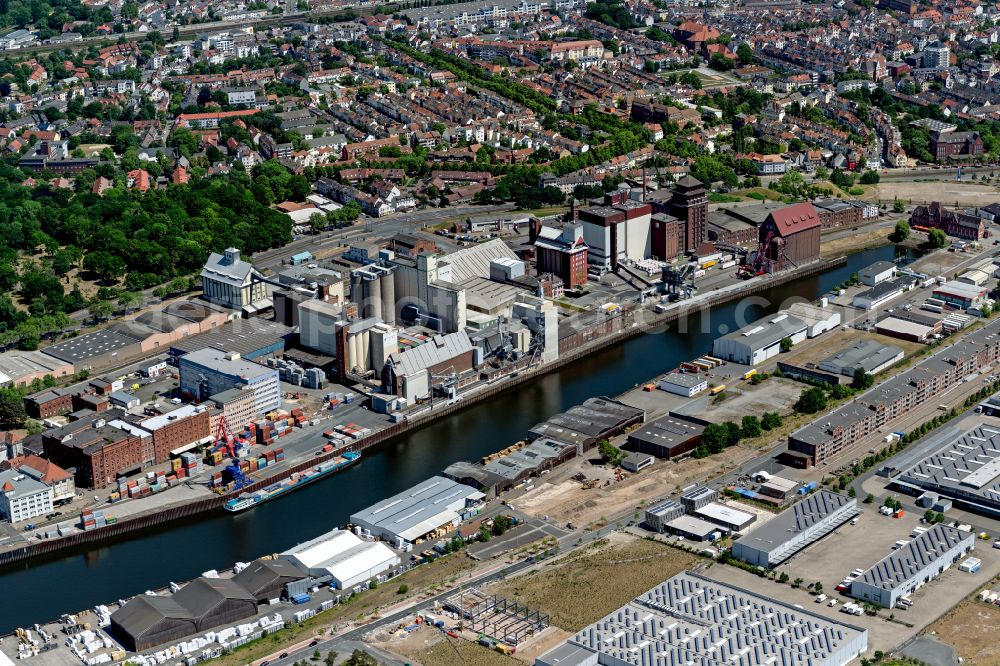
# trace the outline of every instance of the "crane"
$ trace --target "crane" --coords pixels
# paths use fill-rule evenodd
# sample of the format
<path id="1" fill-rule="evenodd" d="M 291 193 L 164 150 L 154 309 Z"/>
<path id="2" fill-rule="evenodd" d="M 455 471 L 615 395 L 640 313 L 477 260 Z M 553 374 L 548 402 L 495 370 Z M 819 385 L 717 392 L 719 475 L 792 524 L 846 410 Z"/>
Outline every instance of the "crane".
<path id="1" fill-rule="evenodd" d="M 232 434 L 225 419 L 224 415 L 220 415 L 217 421 L 216 434 L 216 444 L 220 443 L 224 445 L 230 458 L 236 460 L 237 458 L 235 446 L 235 439 Z"/>

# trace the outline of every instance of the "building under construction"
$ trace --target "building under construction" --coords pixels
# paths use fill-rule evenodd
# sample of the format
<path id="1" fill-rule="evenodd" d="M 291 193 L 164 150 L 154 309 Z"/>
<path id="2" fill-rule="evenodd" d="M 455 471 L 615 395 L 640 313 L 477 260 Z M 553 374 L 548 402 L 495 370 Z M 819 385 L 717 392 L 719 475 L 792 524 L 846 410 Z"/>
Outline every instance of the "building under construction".
<path id="1" fill-rule="evenodd" d="M 549 626 L 549 615 L 496 595 L 488 595 L 477 589 L 461 592 L 449 598 L 445 603 L 445 609 L 457 613 L 462 620 L 462 628 L 513 646 L 517 645 Z"/>

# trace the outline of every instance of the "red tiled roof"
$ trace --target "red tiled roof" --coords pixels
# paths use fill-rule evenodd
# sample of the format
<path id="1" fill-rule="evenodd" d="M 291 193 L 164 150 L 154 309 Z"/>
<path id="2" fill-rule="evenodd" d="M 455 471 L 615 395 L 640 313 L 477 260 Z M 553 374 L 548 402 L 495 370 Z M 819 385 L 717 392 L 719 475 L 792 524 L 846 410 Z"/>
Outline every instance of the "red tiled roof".
<path id="1" fill-rule="evenodd" d="M 820 220 L 816 211 L 810 202 L 796 204 L 771 212 L 770 216 L 774 222 L 781 236 L 785 236 L 821 226 Z"/>

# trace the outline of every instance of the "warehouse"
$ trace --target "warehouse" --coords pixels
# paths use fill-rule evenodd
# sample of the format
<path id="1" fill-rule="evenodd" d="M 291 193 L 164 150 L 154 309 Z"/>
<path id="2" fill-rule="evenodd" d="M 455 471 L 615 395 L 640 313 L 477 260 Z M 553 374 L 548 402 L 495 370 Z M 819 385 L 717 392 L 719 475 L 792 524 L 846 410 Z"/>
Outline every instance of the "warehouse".
<path id="1" fill-rule="evenodd" d="M 794 607 L 693 572 L 681 572 L 582 630 L 536 659 L 535 666 L 595 666 L 599 663 L 621 666 L 648 666 L 728 664 L 743 666 L 791 665 L 842 666 L 862 655 L 868 648 L 868 630 L 837 622 L 799 607 Z"/>
<path id="2" fill-rule="evenodd" d="M 644 423 L 645 412 L 605 397 L 588 398 L 582 405 L 574 406 L 565 412 L 555 415 L 544 422 L 536 425 L 529 431 L 528 436 L 531 440 L 543 437 L 547 437 L 576 445 L 580 451 L 592 447 L 599 441 L 619 435 L 634 425 Z"/>
<path id="3" fill-rule="evenodd" d="M 758 493 L 761 495 L 783 501 L 794 495 L 794 493 L 799 484 L 795 481 L 778 476 L 773 476 L 758 487 Z"/>
<path id="4" fill-rule="evenodd" d="M 716 502 L 711 502 L 695 511 L 694 516 L 723 527 L 730 532 L 741 532 L 755 522 L 757 518 L 756 514 L 740 510 L 730 506 Z"/>
<path id="5" fill-rule="evenodd" d="M 668 415 L 645 424 L 629 433 L 625 446 L 626 450 L 652 455 L 658 458 L 668 459 L 682 455 L 696 448 L 699 443 L 704 427 L 695 423 L 684 421 Z"/>
<path id="6" fill-rule="evenodd" d="M 684 508 L 680 503 L 672 499 L 667 499 L 650 507 L 645 510 L 644 521 L 645 525 L 650 529 L 658 533 L 662 533 L 667 530 L 667 526 L 671 521 L 684 515 Z"/>
<path id="7" fill-rule="evenodd" d="M 859 369 L 868 374 L 876 374 L 902 360 L 904 356 L 903 350 L 895 346 L 882 344 L 874 340 L 863 340 L 828 357 L 819 364 L 819 369 L 824 371 L 849 377 L 853 377 L 855 373 Z"/>
<path id="8" fill-rule="evenodd" d="M 281 558 L 314 578 L 330 581 L 331 586 L 337 589 L 348 589 L 383 575 L 399 566 L 401 558 L 383 543 L 363 540 L 351 532 L 337 529 L 281 553 Z"/>
<path id="9" fill-rule="evenodd" d="M 708 388 L 708 380 L 696 374 L 684 374 L 673 372 L 660 379 L 659 384 L 660 389 L 670 393 L 687 397 L 692 397 Z"/>
<path id="10" fill-rule="evenodd" d="M 351 515 L 350 522 L 375 538 L 384 539 L 400 549 L 406 550 L 419 540 L 450 534 L 463 520 L 476 514 L 481 507 L 484 494 L 472 487 L 457 483 L 442 476 L 435 476 L 423 483 Z"/>
<path id="11" fill-rule="evenodd" d="M 937 287 L 933 292 L 933 297 L 963 310 L 976 307 L 982 304 L 985 300 L 989 291 L 988 287 L 975 285 L 957 281 L 950 281 Z"/>
<path id="12" fill-rule="evenodd" d="M 233 577 L 233 581 L 249 592 L 261 604 L 268 603 L 281 597 L 286 584 L 305 578 L 305 573 L 285 559 L 274 559 L 270 560 L 260 559 L 252 562 L 244 569 Z"/>
<path id="13" fill-rule="evenodd" d="M 793 344 L 806 340 L 808 327 L 802 319 L 784 314 L 778 314 L 760 320 L 732 333 L 716 339 L 713 344 L 713 356 L 736 363 L 751 366 L 756 366 L 779 354 L 781 350 L 781 340 L 788 338 Z"/>
<path id="14" fill-rule="evenodd" d="M 913 279 L 907 276 L 898 278 L 880 283 L 854 296 L 852 303 L 854 307 L 864 310 L 872 310 L 899 296 L 912 285 Z"/>
<path id="15" fill-rule="evenodd" d="M 975 534 L 948 526 L 935 525 L 882 559 L 851 584 L 851 596 L 859 600 L 876 604 L 885 608 L 893 608 L 901 598 L 910 594 L 924 584 L 936 578 L 975 547 Z"/>
<path id="16" fill-rule="evenodd" d="M 201 577 L 189 583 L 171 596 L 137 595 L 111 615 L 111 631 L 126 648 L 132 651 L 140 651 L 180 639 L 193 634 L 204 632 L 225 624 L 230 624 L 256 615 L 258 603 L 250 593 L 232 580 Z"/>
<path id="17" fill-rule="evenodd" d="M 540 438 L 522 448 L 507 455 L 495 458 L 484 465 L 485 471 L 498 477 L 503 481 L 494 489 L 500 492 L 508 490 L 522 481 L 537 475 L 544 470 L 550 469 L 576 456 L 577 450 L 574 445 L 547 438 Z"/>
<path id="18" fill-rule="evenodd" d="M 896 269 L 896 265 L 888 261 L 878 261 L 859 271 L 858 276 L 862 284 L 873 287 L 894 277 Z"/>
<path id="19" fill-rule="evenodd" d="M 814 338 L 826 332 L 837 329 L 841 323 L 841 313 L 834 308 L 818 306 L 803 302 L 798 302 L 781 311 L 805 322 L 807 326 L 807 337 Z"/>
<path id="20" fill-rule="evenodd" d="M 1000 517 L 1000 430 L 986 426 L 981 426 L 965 432 L 959 439 L 951 432 L 946 436 L 934 435 L 937 439 L 936 445 L 929 453 L 923 446 L 919 457 L 911 463 L 904 458 L 898 466 L 904 470 L 893 482 L 895 487 L 911 495 L 918 495 L 928 491 L 953 501 L 958 507 L 993 517 Z M 935 440 L 927 440 L 933 445 Z"/>
<path id="21" fill-rule="evenodd" d="M 766 567 L 774 567 L 833 531 L 858 513 L 856 500 L 824 490 L 806 496 L 800 501 L 743 536 L 733 544 L 732 557 L 748 563 Z"/>
<path id="22" fill-rule="evenodd" d="M 936 333 L 936 327 L 916 320 L 892 316 L 888 316 L 878 321 L 875 328 L 877 333 L 898 339 L 915 342 L 926 342 L 930 336 Z"/>
<path id="23" fill-rule="evenodd" d="M 682 515 L 666 523 L 666 532 L 694 541 L 714 541 L 724 536 L 725 530 L 717 525 L 690 515 Z"/>

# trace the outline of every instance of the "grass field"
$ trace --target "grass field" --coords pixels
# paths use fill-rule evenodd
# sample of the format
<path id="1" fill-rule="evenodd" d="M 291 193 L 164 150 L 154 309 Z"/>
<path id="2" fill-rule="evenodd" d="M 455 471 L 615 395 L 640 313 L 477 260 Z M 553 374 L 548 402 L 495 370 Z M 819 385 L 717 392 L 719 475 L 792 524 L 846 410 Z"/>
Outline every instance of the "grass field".
<path id="1" fill-rule="evenodd" d="M 929 627 L 929 631 L 935 632 L 940 640 L 954 647 L 967 665 L 992 665 L 1000 664 L 1000 642 L 997 638 L 1000 627 L 1000 607 L 970 600 L 964 602 Z"/>
<path id="2" fill-rule="evenodd" d="M 452 638 L 445 636 L 442 640 L 422 649 L 416 650 L 402 649 L 397 652 L 423 666 L 454 666 L 466 664 L 474 664 L 478 666 L 520 666 L 521 662 L 516 659 L 467 640 L 458 638 Z"/>
<path id="3" fill-rule="evenodd" d="M 666 579 L 698 561 L 696 557 L 657 542 L 619 534 L 610 542 L 606 540 L 573 555 L 560 559 L 537 571 L 493 586 L 490 591 L 551 615 L 551 624 L 569 631 L 576 631 L 597 620 Z"/>

